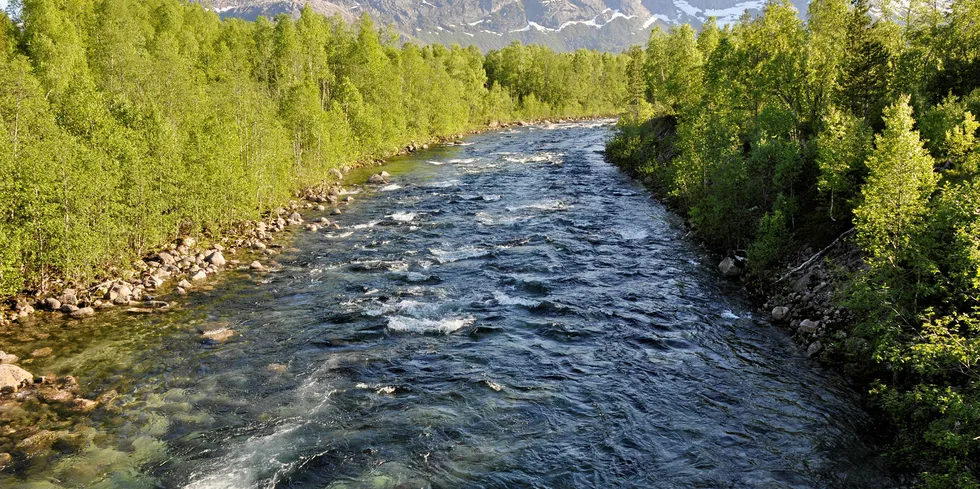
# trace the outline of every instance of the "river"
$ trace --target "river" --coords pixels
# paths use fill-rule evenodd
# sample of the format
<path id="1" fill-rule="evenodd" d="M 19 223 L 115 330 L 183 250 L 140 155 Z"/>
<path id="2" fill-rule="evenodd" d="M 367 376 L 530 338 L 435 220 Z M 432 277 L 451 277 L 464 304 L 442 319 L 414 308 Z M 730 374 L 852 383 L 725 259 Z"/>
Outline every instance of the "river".
<path id="1" fill-rule="evenodd" d="M 172 313 L 143 316 L 108 311 L 86 321 L 51 321 L 38 325 L 15 351 L 50 345 L 55 353 L 29 367 L 33 371 L 75 374 L 87 392 L 118 391 L 114 409 L 100 409 L 76 423 L 88 442 L 77 454 L 39 459 L 16 474 L 0 475 L 2 487 L 331 488 L 627 488 L 891 488 L 886 469 L 860 437 L 870 426 L 854 392 L 838 377 L 805 358 L 786 333 L 759 316 L 686 235 L 683 225 L 645 190 L 602 159 L 601 150 L 613 127 L 606 121 L 516 128 L 469 137 L 463 145 L 441 147 L 390 160 L 383 169 L 392 174 L 391 185 L 365 189 L 337 220 L 342 229 L 294 233 L 273 272 L 228 271 L 182 300 Z M 202 342 L 198 329 L 215 324 L 232 327 L 238 334 L 225 342 Z M 375 168 L 352 173 L 350 180 L 362 183 Z"/>

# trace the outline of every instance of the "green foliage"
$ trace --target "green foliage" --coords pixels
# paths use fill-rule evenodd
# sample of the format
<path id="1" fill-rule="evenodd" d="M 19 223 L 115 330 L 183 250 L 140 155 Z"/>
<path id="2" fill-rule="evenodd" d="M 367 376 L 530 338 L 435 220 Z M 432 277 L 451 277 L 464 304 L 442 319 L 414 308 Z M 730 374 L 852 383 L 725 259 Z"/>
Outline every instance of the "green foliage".
<path id="1" fill-rule="evenodd" d="M 0 297 L 28 288 L 44 290 L 55 278 L 84 283 L 110 267 L 120 266 L 181 233 L 215 235 L 242 220 L 253 219 L 287 200 L 296 188 L 328 179 L 331 167 L 390 154 L 409 143 L 467 131 L 494 121 L 617 113 L 627 96 L 624 57 L 583 50 L 560 54 L 539 46 L 514 45 L 486 56 L 474 48 L 403 45 L 364 15 L 352 27 L 340 19 L 318 15 L 306 6 L 297 20 L 285 15 L 253 22 L 223 20 L 199 4 L 173 0 L 26 0 L 15 9 L 24 22 L 22 30 L 0 13 L 0 220 Z"/>
<path id="2" fill-rule="evenodd" d="M 720 250 L 746 250 L 751 274 L 761 278 L 781 276 L 789 255 L 803 247 L 821 248 L 853 226 L 869 267 L 855 272 L 841 297 L 856 318 L 842 355 L 854 364 L 848 369 L 871 386 L 871 400 L 893 427 L 895 461 L 920 475 L 923 488 L 977 488 L 980 477 L 980 372 L 980 143 L 976 116 L 980 111 L 980 5 L 977 1 L 874 3 L 874 16 L 868 1 L 812 0 L 805 24 L 786 1 L 770 0 L 759 18 L 746 17 L 722 31 L 709 24 L 693 43 L 685 28 L 652 31 L 645 53 L 646 96 L 655 118 L 623 117 L 607 149 L 608 158 L 647 181 L 685 215 L 706 244 Z M 679 93 L 676 73 L 690 88 Z"/>

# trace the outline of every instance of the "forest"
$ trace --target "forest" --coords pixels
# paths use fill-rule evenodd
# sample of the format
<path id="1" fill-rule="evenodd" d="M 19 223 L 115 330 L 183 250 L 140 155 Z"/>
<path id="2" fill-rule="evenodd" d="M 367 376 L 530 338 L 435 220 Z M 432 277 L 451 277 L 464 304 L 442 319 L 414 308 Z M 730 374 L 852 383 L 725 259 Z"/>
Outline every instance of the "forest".
<path id="1" fill-rule="evenodd" d="M 353 26 L 338 17 L 324 17 L 305 7 L 298 19 L 284 16 L 252 22 L 222 19 L 199 4 L 180 0 L 25 0 L 12 2 L 7 13 L 0 13 L 0 218 L 0 298 L 25 290 L 42 293 L 56 282 L 83 285 L 115 269 L 124 269 L 135 259 L 182 234 L 214 236 L 287 202 L 297 189 L 327 179 L 332 168 L 385 157 L 410 144 L 481 128 L 497 121 L 617 114 L 626 96 L 626 57 L 586 50 L 560 54 L 538 46 L 513 45 L 486 55 L 472 47 L 403 44 L 389 29 L 377 26 L 365 14 Z"/>
<path id="2" fill-rule="evenodd" d="M 628 109 L 607 149 L 609 158 L 644 179 L 687 217 L 695 230 L 714 250 L 744 252 L 751 275 L 764 278 L 784 272 L 791 253 L 808 246 L 822 246 L 851 231 L 864 259 L 859 270 L 845 275 L 835 298 L 858 318 L 847 333 L 857 347 L 844 353 L 857 379 L 867 387 L 872 408 L 889 426 L 892 457 L 897 466 L 918 473 L 923 488 L 977 488 L 980 471 L 980 143 L 976 115 L 980 109 L 980 3 L 974 0 L 889 2 L 814 0 L 803 17 L 786 1 L 771 0 L 760 15 L 720 29 L 711 21 L 698 33 L 688 25 L 653 31 L 647 45 L 628 50 Z"/>

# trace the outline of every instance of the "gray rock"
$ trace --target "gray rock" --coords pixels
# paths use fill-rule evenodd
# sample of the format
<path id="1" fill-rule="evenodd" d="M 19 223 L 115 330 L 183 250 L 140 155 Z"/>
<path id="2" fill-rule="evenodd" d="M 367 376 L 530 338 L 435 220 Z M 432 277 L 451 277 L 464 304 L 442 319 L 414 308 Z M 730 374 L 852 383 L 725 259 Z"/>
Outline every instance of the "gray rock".
<path id="1" fill-rule="evenodd" d="M 227 262 L 220 251 L 215 251 L 207 256 L 206 261 L 216 266 L 224 266 Z"/>
<path id="2" fill-rule="evenodd" d="M 164 251 L 157 254 L 157 261 L 164 265 L 175 265 L 176 261 L 175 257 L 169 252 Z"/>
<path id="3" fill-rule="evenodd" d="M 0 364 L 0 388 L 7 388 L 15 391 L 24 385 L 28 385 L 33 381 L 34 377 L 31 373 L 17 366 L 8 364 Z"/>
<path id="4" fill-rule="evenodd" d="M 187 292 L 185 288 L 177 286 L 174 292 L 178 295 L 187 295 Z"/>
<path id="5" fill-rule="evenodd" d="M 292 213 L 291 213 L 287 221 L 290 223 L 294 224 L 303 222 L 303 218 L 301 216 L 298 212 L 294 212 Z"/>
<path id="6" fill-rule="evenodd" d="M 777 306 L 772 309 L 771 316 L 773 321 L 778 322 L 782 322 L 786 321 L 789 317 L 789 308 L 784 306 Z"/>
<path id="7" fill-rule="evenodd" d="M 131 287 L 127 284 L 123 284 L 115 285 L 109 290 L 105 297 L 108 300 L 115 304 L 127 304 L 131 301 L 133 294 Z"/>
<path id="8" fill-rule="evenodd" d="M 252 243 L 252 248 L 258 250 L 262 250 L 266 249 L 266 245 L 260 241 L 255 239 Z"/>
<path id="9" fill-rule="evenodd" d="M 742 269 L 740 268 L 732 257 L 725 257 L 719 265 L 719 269 L 725 276 L 730 277 L 734 277 L 739 275 L 742 273 Z"/>
<path id="10" fill-rule="evenodd" d="M 807 350 L 806 354 L 808 358 L 813 356 L 817 354 L 822 350 L 823 346 L 820 341 L 816 341 L 810 345 Z"/>
<path id="11" fill-rule="evenodd" d="M 91 307 L 84 307 L 70 313 L 70 316 L 74 318 L 81 318 L 93 316 L 95 314 L 95 310 Z"/>
<path id="12" fill-rule="evenodd" d="M 73 289 L 65 289 L 62 294 L 59 300 L 63 305 L 76 305 L 78 302 L 76 291 Z"/>
<path id="13" fill-rule="evenodd" d="M 48 309 L 52 311 L 56 311 L 60 309 L 62 305 L 58 299 L 54 298 L 45 298 L 45 304 Z"/>
<path id="14" fill-rule="evenodd" d="M 70 304 L 63 304 L 60 309 L 62 313 L 70 314 L 78 310 L 79 309 L 76 305 Z"/>
<path id="15" fill-rule="evenodd" d="M 186 280 L 187 279 L 183 279 L 176 285 L 180 288 L 188 289 L 192 287 L 191 283 Z"/>
<path id="16" fill-rule="evenodd" d="M 809 319 L 804 319 L 799 325 L 799 332 L 807 334 L 813 334 L 817 332 L 820 326 L 819 322 L 813 321 Z"/>
<path id="17" fill-rule="evenodd" d="M 368 183 L 373 184 L 383 184 L 387 183 L 386 177 L 381 174 L 383 173 L 378 173 L 380 174 L 374 174 L 369 177 L 368 182 Z"/>
<path id="18" fill-rule="evenodd" d="M 20 358 L 15 355 L 6 353 L 7 352 L 0 351 L 0 364 L 13 364 L 18 362 Z"/>
<path id="19" fill-rule="evenodd" d="M 190 280 L 193 281 L 198 281 L 203 280 L 207 278 L 207 273 L 202 270 L 198 270 L 197 272 L 192 275 L 191 274 Z"/>
<path id="20" fill-rule="evenodd" d="M 250 269 L 257 270 L 263 270 L 264 266 L 258 261 L 252 261 L 250 265 Z"/>

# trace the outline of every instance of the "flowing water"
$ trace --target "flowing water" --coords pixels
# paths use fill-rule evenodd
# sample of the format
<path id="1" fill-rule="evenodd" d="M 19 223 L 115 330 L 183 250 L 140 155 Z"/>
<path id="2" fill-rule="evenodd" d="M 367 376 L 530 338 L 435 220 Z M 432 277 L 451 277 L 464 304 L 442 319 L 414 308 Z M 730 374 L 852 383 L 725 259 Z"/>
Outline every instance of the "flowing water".
<path id="1" fill-rule="evenodd" d="M 99 410 L 82 422 L 88 444 L 77 454 L 41 460 L 0 481 L 2 487 L 332 488 L 582 487 L 703 488 L 888 488 L 890 478 L 859 436 L 869 422 L 842 381 L 804 358 L 785 333 L 753 314 L 747 301 L 704 260 L 677 220 L 639 186 L 604 161 L 600 152 L 612 129 L 609 123 L 577 123 L 516 129 L 470 137 L 463 146 L 444 147 L 391 161 L 384 169 L 393 174 L 391 186 L 364 190 L 338 220 L 343 229 L 296 233 L 274 272 L 229 271 L 208 289 L 195 291 L 172 313 L 135 317 L 112 311 L 87 321 L 42 324 L 10 349 L 19 354 L 40 346 L 54 346 L 54 355 L 27 367 L 42 372 L 73 373 L 91 393 L 117 389 L 119 410 Z M 225 324 L 239 333 L 222 344 L 202 341 L 198 328 Z M 350 178 L 363 182 L 371 168 Z"/>

